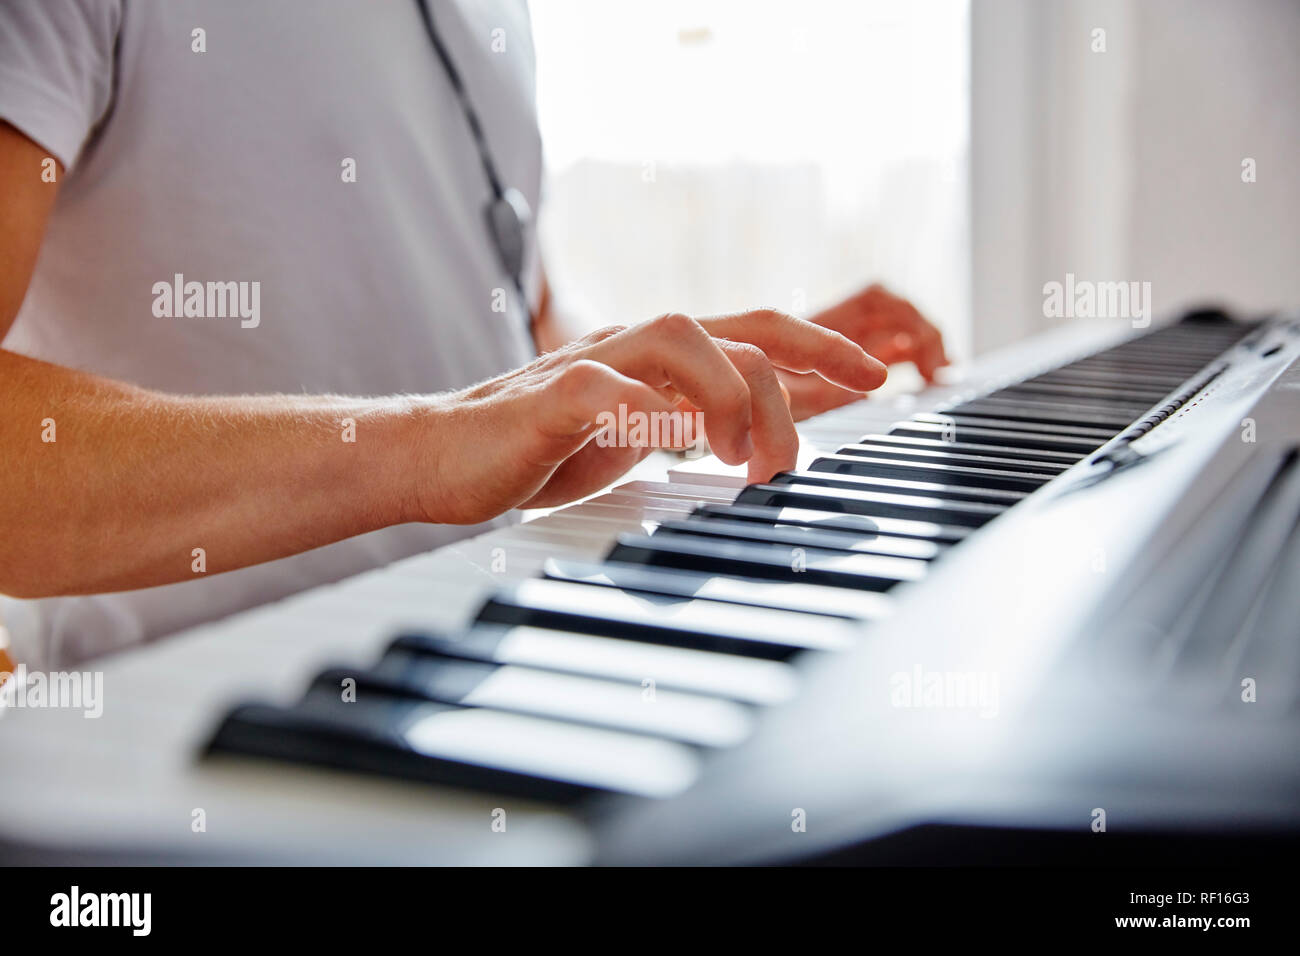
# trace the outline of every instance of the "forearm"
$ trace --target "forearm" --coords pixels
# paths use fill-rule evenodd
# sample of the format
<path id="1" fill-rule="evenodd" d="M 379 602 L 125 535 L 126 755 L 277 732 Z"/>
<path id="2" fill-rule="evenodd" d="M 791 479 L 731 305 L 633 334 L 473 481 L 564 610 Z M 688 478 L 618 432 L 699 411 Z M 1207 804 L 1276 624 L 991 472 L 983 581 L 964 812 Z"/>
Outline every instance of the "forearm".
<path id="1" fill-rule="evenodd" d="M 429 402 L 410 398 L 357 399 L 328 396 L 183 397 L 159 394 L 0 350 L 0 448 L 5 466 L 0 473 L 0 592 L 22 597 L 128 589 L 169 583 L 274 559 L 417 517 L 414 474 Z"/>

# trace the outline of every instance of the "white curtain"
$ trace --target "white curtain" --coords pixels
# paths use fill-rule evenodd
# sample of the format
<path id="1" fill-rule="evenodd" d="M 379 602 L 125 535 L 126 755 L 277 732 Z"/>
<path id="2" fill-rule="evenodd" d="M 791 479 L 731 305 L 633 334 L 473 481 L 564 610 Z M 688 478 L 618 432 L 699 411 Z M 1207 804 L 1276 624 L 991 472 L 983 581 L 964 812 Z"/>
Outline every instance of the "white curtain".
<path id="1" fill-rule="evenodd" d="M 1300 177 L 1295 174 L 1300 145 L 1300 5 L 1293 0 L 976 0 L 971 7 L 973 307 L 976 352 L 1043 330 L 1043 284 L 1063 281 L 1067 273 L 1092 281 L 1150 282 L 1155 315 L 1172 314 L 1197 303 L 1220 302 L 1243 311 L 1295 306 L 1300 298 Z M 1242 176 L 1249 159 L 1252 179 Z"/>

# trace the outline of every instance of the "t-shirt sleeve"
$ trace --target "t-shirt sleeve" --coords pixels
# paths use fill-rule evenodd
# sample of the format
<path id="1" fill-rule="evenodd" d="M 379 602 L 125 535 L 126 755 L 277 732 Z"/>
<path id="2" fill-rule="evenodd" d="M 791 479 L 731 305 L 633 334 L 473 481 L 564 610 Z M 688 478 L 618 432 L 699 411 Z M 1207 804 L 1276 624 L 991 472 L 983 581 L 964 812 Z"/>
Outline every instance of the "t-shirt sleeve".
<path id="1" fill-rule="evenodd" d="M 115 45 L 121 18 L 121 0 L 0 0 L 0 117 L 46 149 L 67 168 L 72 167 L 91 132 L 108 110 L 113 90 Z"/>

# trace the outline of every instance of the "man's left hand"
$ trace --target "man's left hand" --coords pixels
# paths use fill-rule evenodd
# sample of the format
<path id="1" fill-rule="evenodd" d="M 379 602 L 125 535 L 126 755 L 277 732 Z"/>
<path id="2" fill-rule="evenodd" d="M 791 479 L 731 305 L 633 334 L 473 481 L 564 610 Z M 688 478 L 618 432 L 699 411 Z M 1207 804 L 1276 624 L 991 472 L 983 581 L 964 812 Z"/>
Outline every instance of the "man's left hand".
<path id="1" fill-rule="evenodd" d="M 936 370 L 948 363 L 940 332 L 909 301 L 891 293 L 879 284 L 873 284 L 863 291 L 812 317 L 809 321 L 841 333 L 886 365 L 912 361 L 927 382 L 933 382 Z M 862 394 L 845 390 L 814 373 L 794 373 L 779 369 L 778 374 L 788 394 L 793 418 L 798 421 L 862 398 Z"/>

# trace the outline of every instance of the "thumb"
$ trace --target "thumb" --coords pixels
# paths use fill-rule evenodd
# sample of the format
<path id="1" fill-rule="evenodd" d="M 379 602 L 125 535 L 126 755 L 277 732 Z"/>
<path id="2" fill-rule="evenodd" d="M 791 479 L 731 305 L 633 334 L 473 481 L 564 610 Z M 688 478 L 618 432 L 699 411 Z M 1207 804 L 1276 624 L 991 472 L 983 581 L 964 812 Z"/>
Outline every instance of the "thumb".
<path id="1" fill-rule="evenodd" d="M 550 447 L 543 460 L 555 465 L 577 451 L 594 435 L 603 430 L 617 428 L 628 421 L 629 412 L 648 414 L 672 412 L 676 406 L 655 389 L 604 364 L 584 358 L 569 364 L 553 379 L 548 388 L 538 429 Z"/>

